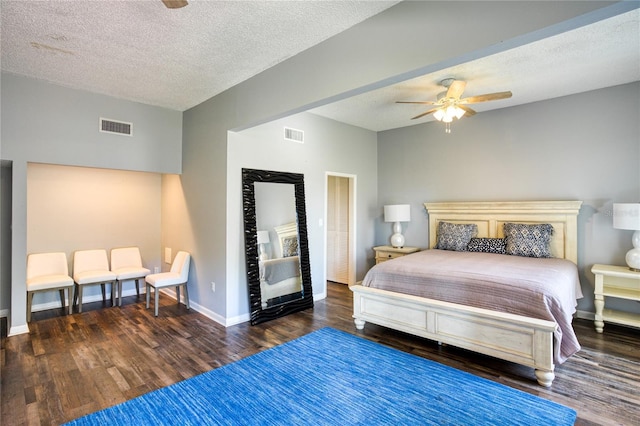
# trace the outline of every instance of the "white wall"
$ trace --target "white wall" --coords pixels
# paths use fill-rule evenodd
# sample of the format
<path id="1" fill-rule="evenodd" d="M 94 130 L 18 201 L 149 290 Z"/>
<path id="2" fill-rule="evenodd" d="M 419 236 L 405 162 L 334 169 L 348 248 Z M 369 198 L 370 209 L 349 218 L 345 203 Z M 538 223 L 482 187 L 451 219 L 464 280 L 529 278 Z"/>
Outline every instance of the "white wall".
<path id="1" fill-rule="evenodd" d="M 144 266 L 153 271 L 155 267 L 160 267 L 160 216 L 161 174 L 29 163 L 27 181 L 27 253 L 61 251 L 66 253 L 69 264 L 69 272 L 73 271 L 73 254 L 75 250 L 104 249 L 109 253 L 112 248 L 134 246 L 139 246 Z M 60 305 L 57 292 L 37 293 L 34 297 L 34 311 Z M 84 292 L 84 301 L 101 300 L 100 286 L 89 286 Z M 135 294 L 135 282 L 126 282 L 123 286 L 124 295 Z"/>
<path id="2" fill-rule="evenodd" d="M 624 254 L 630 247 L 631 233 L 613 229 L 611 211 L 613 202 L 639 202 L 640 196 L 640 82 L 506 109 L 486 112 L 451 123 L 451 134 L 444 134 L 444 125 L 437 122 L 379 133 L 379 210 L 376 239 L 377 244 L 386 243 L 391 228 L 382 221 L 382 205 L 393 203 L 410 203 L 412 207 L 412 221 L 404 226 L 407 245 L 428 246 L 428 222 L 423 203 L 429 201 L 582 200 L 583 204 L 578 218 L 578 264 L 585 298 L 580 301 L 579 309 L 593 312 L 593 296 L 594 278 L 589 269 L 595 263 L 625 265 Z M 638 303 L 627 303 L 625 308 L 640 312 Z M 605 109 L 593 105 L 608 105 Z"/>

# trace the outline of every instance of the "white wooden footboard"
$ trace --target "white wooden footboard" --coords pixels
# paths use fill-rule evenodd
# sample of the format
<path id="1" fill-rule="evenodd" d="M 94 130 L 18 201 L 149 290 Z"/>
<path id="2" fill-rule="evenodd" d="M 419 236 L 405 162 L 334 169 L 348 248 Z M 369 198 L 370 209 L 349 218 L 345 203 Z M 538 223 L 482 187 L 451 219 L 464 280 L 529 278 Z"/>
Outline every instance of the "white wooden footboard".
<path id="1" fill-rule="evenodd" d="M 535 368 L 535 372 L 539 385 L 550 386 L 554 378 L 553 349 L 553 334 L 557 326 L 555 322 L 487 310 L 356 285 L 349 288 L 354 292 L 354 314 L 356 329 L 363 329 L 366 321 L 376 324 L 516 363 Z"/>

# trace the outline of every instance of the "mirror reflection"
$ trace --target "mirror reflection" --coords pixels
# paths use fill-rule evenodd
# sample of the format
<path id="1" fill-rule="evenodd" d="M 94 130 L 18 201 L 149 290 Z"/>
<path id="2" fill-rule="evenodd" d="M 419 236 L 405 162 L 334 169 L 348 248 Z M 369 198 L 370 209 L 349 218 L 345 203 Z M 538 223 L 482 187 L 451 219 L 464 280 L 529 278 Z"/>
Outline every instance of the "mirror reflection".
<path id="1" fill-rule="evenodd" d="M 243 206 L 247 275 L 249 289 L 251 324 L 256 324 L 314 306 L 313 301 L 308 248 L 303 174 L 250 169 L 243 169 Z"/>
<path id="2" fill-rule="evenodd" d="M 295 203 L 294 184 L 255 182 L 254 187 L 255 193 L 257 237 L 259 257 L 258 263 L 259 267 L 261 298 L 261 307 L 265 308 L 302 298 L 303 293 L 299 251 L 297 221 Z"/>

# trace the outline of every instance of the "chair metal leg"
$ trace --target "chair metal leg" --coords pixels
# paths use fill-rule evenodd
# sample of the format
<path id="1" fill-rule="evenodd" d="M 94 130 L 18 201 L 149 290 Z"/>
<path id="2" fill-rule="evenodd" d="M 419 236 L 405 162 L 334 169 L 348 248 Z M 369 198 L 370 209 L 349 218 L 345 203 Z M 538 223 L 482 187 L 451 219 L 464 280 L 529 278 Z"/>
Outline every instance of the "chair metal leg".
<path id="1" fill-rule="evenodd" d="M 123 284 L 121 280 L 117 280 L 116 298 L 118 302 L 118 306 L 122 306 L 122 295 L 123 289 L 122 291 L 123 285 Z"/>
<path id="2" fill-rule="evenodd" d="M 176 295 L 177 303 L 179 306 L 180 302 L 180 285 L 177 285 L 176 288 Z"/>
<path id="3" fill-rule="evenodd" d="M 73 300 L 74 290 L 75 286 L 71 286 L 67 288 L 68 302 L 67 310 L 67 314 L 70 315 L 74 312 L 72 311 L 73 305 Z"/>
<path id="4" fill-rule="evenodd" d="M 83 289 L 82 285 L 78 285 L 77 289 L 78 305 L 78 313 L 81 313 L 82 311 L 82 305 Z"/>
<path id="5" fill-rule="evenodd" d="M 185 306 L 186 304 L 187 309 L 190 309 L 189 301 L 188 290 L 188 286 L 186 282 L 184 285 L 184 286 Z"/>
<path id="6" fill-rule="evenodd" d="M 101 283 L 101 287 L 102 293 L 103 302 L 107 301 L 106 300 L 106 296 L 105 283 Z"/>
<path id="7" fill-rule="evenodd" d="M 27 322 L 30 322 L 31 320 L 31 315 L 32 303 L 34 292 L 29 292 L 28 290 L 27 295 Z"/>
<path id="8" fill-rule="evenodd" d="M 138 299 L 140 296 L 140 290 L 139 283 L 139 279 L 135 279 L 136 287 L 136 291 Z"/>
<path id="9" fill-rule="evenodd" d="M 64 310 L 66 306 L 65 295 L 65 289 L 61 288 L 63 289 L 59 289 L 59 291 L 61 302 L 61 306 L 63 309 Z"/>
<path id="10" fill-rule="evenodd" d="M 155 307 L 154 305 L 155 311 L 155 315 L 157 318 L 158 314 L 159 296 L 159 289 L 157 288 L 155 288 Z"/>
<path id="11" fill-rule="evenodd" d="M 146 308 L 149 309 L 150 305 L 150 290 L 151 286 L 148 284 L 146 284 Z"/>

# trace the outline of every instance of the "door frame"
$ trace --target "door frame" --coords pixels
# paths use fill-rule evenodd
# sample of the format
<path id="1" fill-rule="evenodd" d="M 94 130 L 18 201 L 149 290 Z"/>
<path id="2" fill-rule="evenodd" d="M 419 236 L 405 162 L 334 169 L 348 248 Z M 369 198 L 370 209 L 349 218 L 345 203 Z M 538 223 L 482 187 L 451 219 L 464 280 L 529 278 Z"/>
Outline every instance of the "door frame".
<path id="1" fill-rule="evenodd" d="M 323 234 L 324 244 L 324 258 L 323 273 L 326 283 L 328 259 L 327 233 L 328 203 L 328 184 L 329 176 L 347 178 L 349 182 L 349 192 L 348 196 L 349 210 L 348 225 L 349 229 L 348 233 L 349 237 L 348 276 L 348 286 L 356 285 L 356 237 L 357 233 L 356 224 L 357 211 L 356 207 L 357 191 L 357 175 L 344 173 L 327 171 L 325 174 L 324 184 L 325 188 L 324 201 L 324 230 Z"/>

